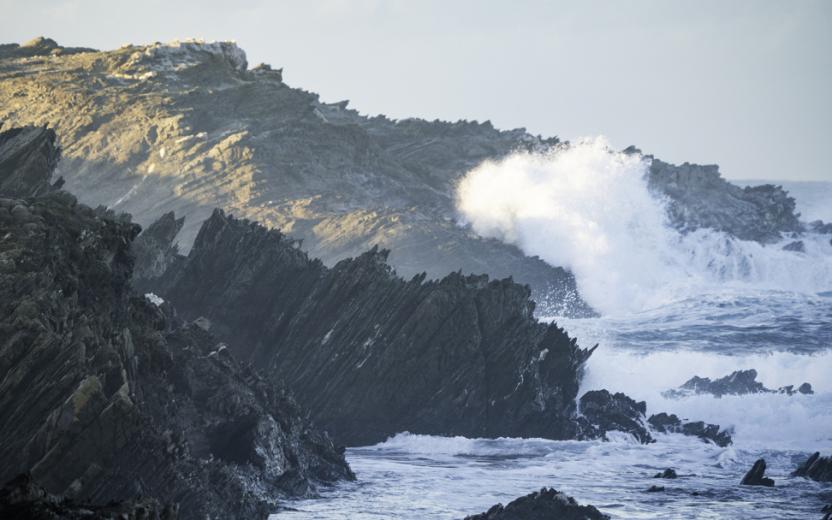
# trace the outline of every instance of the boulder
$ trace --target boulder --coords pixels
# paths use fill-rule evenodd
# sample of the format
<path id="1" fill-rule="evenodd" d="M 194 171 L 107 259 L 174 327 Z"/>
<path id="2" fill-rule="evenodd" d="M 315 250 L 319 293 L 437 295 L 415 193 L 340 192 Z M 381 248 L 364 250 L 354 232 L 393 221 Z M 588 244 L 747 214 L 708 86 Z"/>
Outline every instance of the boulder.
<path id="1" fill-rule="evenodd" d="M 486 512 L 465 517 L 466 520 L 605 520 L 610 518 L 591 505 L 582 506 L 572 498 L 552 488 L 543 488 L 540 492 L 535 492 L 515 500 L 506 505 L 498 504 L 492 507 Z"/>
<path id="2" fill-rule="evenodd" d="M 619 431 L 631 434 L 642 443 L 650 443 L 655 441 L 650 434 L 645 421 L 646 405 L 645 401 L 637 402 L 622 393 L 612 394 L 606 390 L 598 390 L 585 393 L 580 399 L 580 412 L 584 423 L 583 438 L 607 438 L 607 433 L 613 431 Z"/>
<path id="3" fill-rule="evenodd" d="M 727 430 L 722 430 L 719 425 L 705 423 L 702 421 L 682 421 L 677 415 L 662 412 L 650 416 L 648 422 L 652 428 L 661 433 L 678 433 L 689 436 L 694 436 L 699 438 L 706 442 L 711 442 L 721 447 L 726 447 L 732 443 L 731 431 Z"/>
<path id="4" fill-rule="evenodd" d="M 657 473 L 654 477 L 655 478 L 674 479 L 678 478 L 678 476 L 675 470 L 671 468 L 667 468 L 662 472 Z"/>

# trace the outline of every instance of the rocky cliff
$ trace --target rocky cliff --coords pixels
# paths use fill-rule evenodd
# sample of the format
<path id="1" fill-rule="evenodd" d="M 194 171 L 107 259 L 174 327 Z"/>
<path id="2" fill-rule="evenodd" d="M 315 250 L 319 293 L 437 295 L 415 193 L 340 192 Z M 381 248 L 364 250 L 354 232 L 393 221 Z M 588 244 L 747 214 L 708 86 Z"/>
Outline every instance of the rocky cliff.
<path id="1" fill-rule="evenodd" d="M 375 249 L 329 268 L 305 255 L 296 241 L 256 223 L 233 218 L 218 210 L 204 223 L 188 256 L 179 258 L 163 277 L 148 287 L 174 304 L 187 319 L 206 317 L 217 336 L 228 340 L 235 355 L 256 365 L 276 383 L 288 385 L 315 420 L 333 434 L 339 442 L 353 445 L 377 442 L 400 431 L 444 435 L 573 438 L 577 435 L 575 403 L 582 367 L 592 350 L 581 349 L 561 328 L 536 321 L 528 287 L 510 281 L 454 273 L 438 281 L 426 281 L 423 274 L 408 280 L 398 277 L 386 261 L 388 252 Z"/>
<path id="2" fill-rule="evenodd" d="M 785 232 L 802 232 L 803 226 L 799 221 L 795 201 L 782 187 L 769 184 L 742 188 L 722 178 L 717 165 L 701 165 L 686 163 L 676 166 L 651 157 L 651 163 L 647 176 L 649 189 L 668 200 L 667 207 L 671 223 L 682 231 L 691 231 L 701 228 L 709 228 L 726 232 L 741 239 L 762 242 L 778 241 Z M 630 147 L 629 152 L 637 151 Z"/>
<path id="3" fill-rule="evenodd" d="M 262 517 L 275 508 L 279 497 L 308 492 L 319 484 L 352 477 L 343 455 L 326 436 L 310 426 L 293 400 L 248 367 L 238 363 L 225 345 L 197 325 L 180 321 L 169 304 L 156 305 L 130 294 L 130 280 L 133 263 L 129 245 L 140 229 L 128 217 L 83 206 L 65 192 L 53 191 L 37 198 L 0 198 L 0 463 L 1 482 L 27 471 L 50 492 L 99 504 L 141 496 L 153 497 L 163 504 L 179 504 L 182 518 L 229 517 Z M 28 158 L 51 151 L 53 132 L 41 128 L 0 135 L 0 141 L 25 140 Z M 17 176 L 4 171 L 5 178 L 36 179 L 29 187 L 48 184 L 48 174 Z"/>
<path id="4" fill-rule="evenodd" d="M 180 42 L 125 47 L 107 52 L 65 48 L 45 38 L 22 45 L 0 46 L 0 120 L 14 125 L 48 124 L 59 133 L 65 154 L 59 172 L 83 203 L 131 213 L 139 223 L 146 226 L 171 209 L 186 220 L 178 241 L 187 252 L 202 223 L 216 206 L 303 238 L 303 248 L 329 265 L 360 254 L 375 245 L 391 250 L 390 263 L 407 278 L 423 271 L 435 279 L 460 269 L 465 273 L 486 273 L 499 278 L 511 276 L 532 286 L 537 302 L 563 314 L 585 314 L 591 312 L 576 294 L 573 277 L 567 272 L 494 240 L 482 239 L 455 223 L 454 185 L 464 173 L 485 159 L 498 158 L 518 149 L 544 148 L 558 141 L 529 135 L 525 130 L 497 131 L 490 123 L 401 120 L 363 116 L 343 103 L 324 104 L 317 95 L 286 85 L 280 71 L 264 66 L 248 68 L 244 52 L 231 43 Z"/>

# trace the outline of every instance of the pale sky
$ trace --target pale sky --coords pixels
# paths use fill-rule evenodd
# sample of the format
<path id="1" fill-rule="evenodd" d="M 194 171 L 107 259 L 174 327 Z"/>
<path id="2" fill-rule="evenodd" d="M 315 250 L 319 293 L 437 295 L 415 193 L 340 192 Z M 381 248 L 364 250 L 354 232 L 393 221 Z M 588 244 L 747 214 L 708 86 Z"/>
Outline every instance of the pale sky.
<path id="1" fill-rule="evenodd" d="M 324 0 L 285 1 L 231 0 L 172 1 L 154 0 L 0 0 L 0 42 L 22 42 L 42 34 L 66 45 L 113 49 L 125 43 L 144 43 L 190 37 L 236 41 L 247 53 L 250 65 L 265 62 L 283 70 L 288 84 L 320 93 L 324 101 L 349 100 L 361 113 L 405 117 L 490 120 L 499 128 L 525 127 L 532 132 L 566 139 L 603 134 L 619 149 L 631 144 L 670 162 L 719 163 L 724 176 L 735 179 L 832 180 L 832 168 L 826 154 L 832 149 L 832 1 L 574 1 Z"/>

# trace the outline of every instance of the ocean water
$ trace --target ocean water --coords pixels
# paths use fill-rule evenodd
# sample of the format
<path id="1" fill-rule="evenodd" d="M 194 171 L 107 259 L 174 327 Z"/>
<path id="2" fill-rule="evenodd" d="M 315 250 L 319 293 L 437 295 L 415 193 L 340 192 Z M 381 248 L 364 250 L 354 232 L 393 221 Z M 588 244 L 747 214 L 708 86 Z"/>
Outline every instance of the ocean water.
<path id="1" fill-rule="evenodd" d="M 644 159 L 612 153 L 602 138 L 583 142 L 566 153 L 536 155 L 522 154 L 472 170 L 460 187 L 459 208 L 465 222 L 482 235 L 499 238 L 556 265 L 567 265 L 575 274 L 580 292 L 602 315 L 596 319 L 541 318 L 562 324 L 583 346 L 600 345 L 587 364 L 581 391 L 604 388 L 647 401 L 648 414 L 663 411 L 734 428 L 734 445 L 724 448 L 679 435 L 657 435 L 657 443 L 642 446 L 623 433 L 609 442 L 563 442 L 538 439 L 473 439 L 399 434 L 376 446 L 349 448 L 346 455 L 359 480 L 321 490 L 318 498 L 293 501 L 276 518 L 360 518 L 451 519 L 477 513 L 546 486 L 558 489 L 616 518 L 663 519 L 786 519 L 821 518 L 820 507 L 832 501 L 832 486 L 788 475 L 815 450 L 832 455 L 832 247 L 829 236 L 804 236 L 805 254 L 781 250 L 791 239 L 764 246 L 705 231 L 681 235 L 665 225 L 663 202 L 649 194 L 643 181 Z M 720 377 L 748 367 L 758 370 L 758 380 L 770 388 L 810 382 L 815 395 L 762 394 L 717 398 L 703 395 L 673 400 L 660 394 L 694 376 Z M 783 183 L 795 196 L 805 220 L 832 219 L 832 182 L 828 183 Z M 775 488 L 739 487 L 741 477 L 759 457 L 765 457 Z M 674 480 L 653 479 L 653 475 L 670 466 L 681 476 Z M 647 493 L 653 484 L 665 486 L 665 492 Z"/>

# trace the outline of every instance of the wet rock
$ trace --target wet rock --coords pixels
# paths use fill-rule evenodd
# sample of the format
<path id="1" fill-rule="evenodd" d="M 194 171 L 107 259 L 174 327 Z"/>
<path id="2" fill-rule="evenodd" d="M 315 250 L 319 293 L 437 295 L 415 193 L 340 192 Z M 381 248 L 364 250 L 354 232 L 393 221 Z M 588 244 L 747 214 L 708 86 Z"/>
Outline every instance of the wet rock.
<path id="1" fill-rule="evenodd" d="M 806 225 L 806 230 L 812 232 L 823 234 L 832 234 L 832 222 L 826 223 L 820 220 L 816 220 L 811 222 Z"/>
<path id="2" fill-rule="evenodd" d="M 805 243 L 801 240 L 797 240 L 789 243 L 782 247 L 783 251 L 787 251 L 805 253 Z"/>
<path id="3" fill-rule="evenodd" d="M 667 468 L 662 472 L 657 473 L 654 477 L 655 478 L 674 479 L 678 478 L 678 476 L 675 470 L 671 468 Z"/>
<path id="4" fill-rule="evenodd" d="M 156 500 L 147 498 L 112 502 L 106 505 L 98 505 L 79 502 L 51 494 L 32 480 L 31 475 L 22 474 L 7 482 L 0 490 L 0 518 L 27 520 L 153 520 L 174 520 L 179 516 L 176 506 L 161 506 Z"/>
<path id="5" fill-rule="evenodd" d="M 832 520 L 832 504 L 827 504 L 829 505 L 824 506 L 821 511 L 824 515 L 821 520 Z"/>
<path id="6" fill-rule="evenodd" d="M 552 519 L 565 520 L 604 520 L 610 518 L 591 505 L 584 506 L 580 505 L 572 498 L 552 488 L 545 488 L 515 500 L 505 506 L 498 504 L 490 508 L 487 512 L 475 515 L 467 516 L 464 520 L 548 520 Z"/>
<path id="7" fill-rule="evenodd" d="M 798 476 L 807 478 L 821 482 L 832 482 L 832 457 L 821 457 L 819 451 L 812 455 L 792 473 L 792 476 Z"/>
<path id="8" fill-rule="evenodd" d="M 702 421 L 682 421 L 677 415 L 663 412 L 649 416 L 648 422 L 657 432 L 664 433 L 680 433 L 684 435 L 697 437 L 706 442 L 712 442 L 721 447 L 726 447 L 732 443 L 731 432 L 728 430 L 722 430 L 719 425 L 705 423 Z"/>
<path id="9" fill-rule="evenodd" d="M 486 276 L 463 276 L 457 272 L 437 281 L 425 281 L 424 275 L 405 281 L 386 263 L 387 251 L 375 249 L 328 269 L 319 261 L 308 258 L 295 241 L 277 231 L 216 211 L 202 228 L 190 252 L 149 289 L 172 303 L 185 319 L 207 318 L 212 324 L 211 330 L 241 359 L 261 368 L 273 383 L 286 383 L 318 424 L 333 434 L 340 444 L 357 445 L 379 442 L 398 432 L 479 437 L 515 436 L 571 439 L 578 435 L 575 403 L 583 366 L 592 350 L 583 349 L 558 326 L 536 321 L 529 288 L 508 280 L 491 280 Z"/>
<path id="10" fill-rule="evenodd" d="M 652 485 L 652 486 L 645 491 L 649 492 L 663 492 L 667 489 L 663 486 Z"/>
<path id="11" fill-rule="evenodd" d="M 764 459 L 758 459 L 753 465 L 751 469 L 747 472 L 740 483 L 740 485 L 774 487 L 774 480 L 769 478 L 765 477 L 766 464 Z"/>
<path id="12" fill-rule="evenodd" d="M 667 390 L 661 394 L 668 398 L 680 398 L 700 394 L 709 394 L 719 397 L 726 395 L 740 395 L 760 393 L 784 393 L 790 395 L 795 393 L 793 385 L 781 387 L 777 390 L 768 389 L 760 382 L 756 381 L 757 371 L 753 369 L 735 371 L 727 376 L 715 380 L 695 376 L 676 389 Z M 812 388 L 809 383 L 803 383 L 796 391 L 802 394 L 813 394 Z"/>
<path id="13" fill-rule="evenodd" d="M 586 392 L 580 399 L 580 411 L 584 424 L 583 438 L 607 438 L 607 433 L 613 431 L 619 431 L 631 434 L 642 443 L 654 442 L 645 423 L 646 403 L 643 401 L 637 402 L 622 393 L 612 394 L 606 390 Z"/>
<path id="14" fill-rule="evenodd" d="M 780 239 L 783 233 L 802 231 L 802 226 L 798 219 L 795 200 L 781 187 L 768 184 L 759 186 L 741 188 L 722 178 L 717 165 L 699 165 L 687 163 L 680 165 L 673 165 L 649 156 L 652 160 L 647 177 L 650 190 L 669 198 L 668 213 L 673 226 L 684 232 L 704 228 L 709 228 L 726 232 L 740 239 L 764 242 L 774 242 Z"/>

